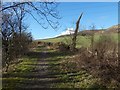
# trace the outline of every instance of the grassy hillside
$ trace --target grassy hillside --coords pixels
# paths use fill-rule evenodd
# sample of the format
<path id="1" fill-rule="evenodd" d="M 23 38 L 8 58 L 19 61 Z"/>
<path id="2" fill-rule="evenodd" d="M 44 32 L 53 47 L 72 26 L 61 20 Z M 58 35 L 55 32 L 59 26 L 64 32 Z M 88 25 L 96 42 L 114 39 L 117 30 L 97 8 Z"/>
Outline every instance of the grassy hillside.
<path id="1" fill-rule="evenodd" d="M 115 25 L 108 28 L 108 30 L 111 29 L 116 29 L 120 28 L 120 23 L 119 25 Z"/>
<path id="2" fill-rule="evenodd" d="M 93 37 L 88 35 L 86 36 L 82 36 L 79 34 L 78 33 L 77 40 L 77 46 L 78 48 L 82 46 L 85 47 L 89 47 L 91 43 L 91 38 Z M 72 39 L 72 37 L 68 35 L 67 36 L 63 36 L 49 39 L 40 40 L 40 41 L 49 42 L 53 42 L 54 43 L 59 42 L 63 42 L 67 44 L 70 44 L 72 41 L 71 37 Z M 113 38 L 111 39 L 114 39 L 117 43 L 118 38 L 118 34 L 116 33 L 112 33 L 110 34 L 111 33 L 107 34 L 109 36 Z M 100 40 L 99 39 L 99 37 L 103 34 L 95 34 L 94 37 L 94 41 Z M 119 34 L 119 36 L 120 36 L 120 35 Z"/>

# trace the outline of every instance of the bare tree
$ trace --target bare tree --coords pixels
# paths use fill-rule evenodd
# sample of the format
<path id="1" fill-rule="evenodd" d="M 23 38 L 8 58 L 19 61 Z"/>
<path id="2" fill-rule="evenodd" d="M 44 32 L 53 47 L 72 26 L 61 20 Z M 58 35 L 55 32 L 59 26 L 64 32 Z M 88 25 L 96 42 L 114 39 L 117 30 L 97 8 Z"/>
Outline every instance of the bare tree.
<path id="1" fill-rule="evenodd" d="M 47 28 L 49 24 L 53 29 L 55 29 L 57 28 L 59 23 L 55 20 L 59 19 L 58 12 L 56 10 L 57 4 L 54 2 L 33 2 L 35 3 L 29 2 L 13 2 L 9 3 L 4 3 L 3 2 L 1 11 L 3 14 L 3 19 L 2 28 L 1 32 L 2 32 L 3 47 L 4 61 L 3 61 L 7 67 L 6 72 L 8 68 L 11 61 L 12 59 L 13 61 L 15 57 L 16 58 L 24 54 L 25 50 L 29 49 L 27 48 L 28 44 L 31 42 L 32 38 L 30 33 L 25 32 L 25 31 L 27 28 L 25 24 L 24 23 L 24 19 L 26 15 L 31 15 L 43 28 Z M 37 14 L 39 17 L 38 19 L 36 16 Z M 47 23 L 48 25 L 45 24 Z M 46 19 L 46 23 L 45 21 Z"/>
<path id="2" fill-rule="evenodd" d="M 5 6 L 3 3 L 2 9 L 0 11 L 4 11 L 11 8 L 18 7 L 18 6 L 26 3 L 28 2 L 21 2 L 23 3 L 18 3 L 13 5 L 9 5 Z"/>
<path id="3" fill-rule="evenodd" d="M 2 52 L 3 56 L 3 66 L 6 66 L 6 71 L 7 71 L 9 66 L 12 60 L 13 62 L 14 60 L 14 59 L 21 55 L 22 55 L 26 52 L 24 51 L 27 50 L 27 47 L 31 40 L 31 35 L 29 33 L 25 32 L 25 29 L 23 28 L 27 27 L 21 23 L 21 32 L 19 32 L 20 30 L 19 31 L 19 26 L 17 22 L 19 22 L 19 19 L 16 18 L 16 13 L 15 15 L 13 11 L 8 11 L 10 12 L 3 12 L 3 16 L 2 31 L 1 29 L 2 35 L 2 44 L 3 54 Z"/>
<path id="4" fill-rule="evenodd" d="M 73 35 L 72 42 L 71 50 L 74 51 L 76 47 L 76 43 L 77 35 L 79 28 L 79 24 L 83 14 L 82 12 L 79 18 L 76 23 L 76 27 L 75 31 Z"/>
<path id="5" fill-rule="evenodd" d="M 13 30 L 14 32 L 14 27 L 13 29 L 14 25 L 11 21 L 11 18 L 10 18 L 12 15 L 5 13 L 3 13 L 3 20 L 1 34 L 2 32 L 2 48 L 3 54 L 2 52 L 3 56 L 3 61 L 2 59 L 3 66 L 7 66 L 5 67 L 8 68 L 10 60 L 11 56 L 10 58 L 10 52 L 9 51 L 10 47 L 9 49 L 10 45 L 10 41 Z M 7 69 L 5 70 L 7 71 Z"/>
<path id="6" fill-rule="evenodd" d="M 4 11 L 13 9 L 15 10 L 19 9 L 17 10 L 21 9 L 21 13 L 25 12 L 33 17 L 35 21 L 37 21 L 42 27 L 46 29 L 47 28 L 50 26 L 54 29 L 57 29 L 59 26 L 59 22 L 56 20 L 60 19 L 59 13 L 56 9 L 58 5 L 58 3 L 51 1 L 52 2 L 48 1 L 50 2 L 19 2 L 3 3 L 2 6 L 2 10 L 0 11 L 4 12 Z M 37 14 L 39 17 L 38 19 L 36 16 Z M 21 7 L 25 6 L 24 7 L 24 8 Z M 22 20 L 22 17 L 21 18 Z"/>

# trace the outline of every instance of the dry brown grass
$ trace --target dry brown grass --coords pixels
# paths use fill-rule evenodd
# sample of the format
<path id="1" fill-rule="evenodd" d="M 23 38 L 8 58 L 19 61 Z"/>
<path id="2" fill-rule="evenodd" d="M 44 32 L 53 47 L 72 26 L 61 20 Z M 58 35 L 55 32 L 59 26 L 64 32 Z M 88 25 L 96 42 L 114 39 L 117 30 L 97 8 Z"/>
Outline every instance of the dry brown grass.
<path id="1" fill-rule="evenodd" d="M 89 48 L 83 48 L 83 47 L 79 49 L 78 55 L 77 55 L 74 57 L 70 59 L 69 58 L 69 62 L 68 64 L 68 60 L 65 65 L 66 65 L 67 69 L 71 68 L 70 69 L 70 70 L 72 69 L 76 70 L 80 69 L 79 70 L 83 69 L 87 71 L 95 77 L 98 78 L 100 78 L 101 82 L 99 83 L 103 85 L 106 87 L 120 87 L 120 69 L 118 59 L 118 48 L 117 44 L 113 41 L 111 37 L 104 35 L 102 35 L 99 40 L 99 41 L 94 43 L 93 48 L 94 51 L 93 52 L 89 50 L 93 50 L 91 48 L 87 49 Z M 71 67 L 68 66 L 72 66 L 74 67 L 69 68 Z M 71 65 L 68 65 L 69 63 Z"/>

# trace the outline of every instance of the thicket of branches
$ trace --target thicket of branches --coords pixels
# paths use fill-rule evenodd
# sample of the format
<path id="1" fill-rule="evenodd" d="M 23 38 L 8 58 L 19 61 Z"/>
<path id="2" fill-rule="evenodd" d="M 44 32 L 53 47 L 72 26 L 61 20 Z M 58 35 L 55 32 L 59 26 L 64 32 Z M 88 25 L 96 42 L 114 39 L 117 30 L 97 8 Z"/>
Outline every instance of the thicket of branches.
<path id="1" fill-rule="evenodd" d="M 77 71 L 81 70 L 81 69 L 85 70 L 95 77 L 98 78 L 99 78 L 100 81 L 97 83 L 101 86 L 105 86 L 103 87 L 110 88 L 112 87 L 116 88 L 120 88 L 120 70 L 119 63 L 118 50 L 119 46 L 118 48 L 118 43 L 113 39 L 111 35 L 107 34 L 102 34 L 99 38 L 99 40 L 92 43 L 95 43 L 88 48 L 83 48 L 83 47 L 78 50 L 80 51 L 76 53 L 79 53 L 74 57 L 70 59 L 66 63 L 62 65 L 64 69 L 65 68 L 67 69 L 65 70 L 71 71 L 71 72 L 76 70 Z M 70 67 L 68 66 L 71 65 Z"/>
<path id="2" fill-rule="evenodd" d="M 27 32 L 28 28 L 28 27 L 25 22 L 26 17 L 30 15 L 34 20 L 44 28 L 46 29 L 47 28 L 50 26 L 54 29 L 56 29 L 59 25 L 57 19 L 60 19 L 59 15 L 58 17 L 58 12 L 56 10 L 57 4 L 54 2 L 5 2 L 3 3 L 2 4 L 2 9 L 0 11 L 3 15 L 2 16 L 2 20 L 3 20 L 1 29 L 2 35 L 2 41 L 3 57 L 2 61 L 3 65 L 3 67 L 6 67 L 6 71 L 7 71 L 10 64 L 12 62 L 15 60 L 17 60 L 16 58 L 20 57 L 25 54 L 28 50 L 28 46 L 31 42 L 32 41 L 32 37 L 31 33 Z"/>
<path id="3" fill-rule="evenodd" d="M 3 67 L 7 66 L 6 67 L 6 72 L 8 68 L 10 64 L 10 63 L 18 59 L 15 59 L 25 54 L 28 49 L 28 46 L 32 40 L 32 36 L 31 33 L 30 33 L 26 31 L 27 29 L 27 28 L 24 24 L 23 26 L 22 18 L 21 20 L 14 14 L 15 13 L 11 11 L 9 12 L 3 12 L 3 17 L 2 21 L 3 19 L 2 26 L 2 48 L 3 60 L 2 58 Z M 19 14 L 21 13 L 16 13 Z M 19 22 L 21 23 L 18 23 Z M 19 25 L 20 24 L 22 25 Z"/>

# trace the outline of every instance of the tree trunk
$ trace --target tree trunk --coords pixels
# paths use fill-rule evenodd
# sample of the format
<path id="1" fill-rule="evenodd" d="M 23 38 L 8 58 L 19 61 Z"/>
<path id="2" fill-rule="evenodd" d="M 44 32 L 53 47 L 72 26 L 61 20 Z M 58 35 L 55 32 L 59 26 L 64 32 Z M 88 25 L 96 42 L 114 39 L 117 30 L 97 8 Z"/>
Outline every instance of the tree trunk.
<path id="1" fill-rule="evenodd" d="M 76 23 L 76 27 L 75 31 L 73 35 L 71 48 L 71 51 L 75 51 L 76 47 L 76 43 L 77 35 L 79 28 L 79 24 L 83 14 L 82 12 L 77 22 Z"/>

